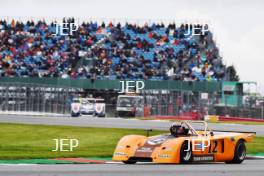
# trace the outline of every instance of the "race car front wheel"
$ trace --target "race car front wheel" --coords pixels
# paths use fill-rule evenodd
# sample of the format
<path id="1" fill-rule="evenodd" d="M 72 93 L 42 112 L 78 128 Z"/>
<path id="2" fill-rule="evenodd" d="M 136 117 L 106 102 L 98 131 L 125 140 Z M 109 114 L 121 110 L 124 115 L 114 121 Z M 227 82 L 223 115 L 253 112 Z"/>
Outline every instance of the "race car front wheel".
<path id="1" fill-rule="evenodd" d="M 186 141 L 182 144 L 180 152 L 180 163 L 183 164 L 187 164 L 191 162 L 192 160 L 192 151 L 191 146 L 188 145 L 192 145 L 187 141 Z"/>
<path id="2" fill-rule="evenodd" d="M 239 164 L 243 162 L 246 156 L 246 148 L 245 144 L 243 140 L 239 140 L 236 145 L 235 148 L 234 152 L 234 156 L 233 160 L 226 162 L 228 164 Z"/>

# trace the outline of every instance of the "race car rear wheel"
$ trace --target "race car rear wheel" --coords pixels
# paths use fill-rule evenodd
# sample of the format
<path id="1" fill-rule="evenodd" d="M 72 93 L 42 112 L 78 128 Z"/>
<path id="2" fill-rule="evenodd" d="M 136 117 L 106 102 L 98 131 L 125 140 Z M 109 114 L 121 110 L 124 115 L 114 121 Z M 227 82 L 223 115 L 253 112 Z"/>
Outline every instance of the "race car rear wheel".
<path id="1" fill-rule="evenodd" d="M 234 152 L 234 156 L 233 160 L 226 162 L 228 164 L 239 164 L 243 162 L 246 156 L 246 148 L 245 144 L 243 140 L 239 140 L 236 145 L 235 148 Z"/>
<path id="2" fill-rule="evenodd" d="M 128 161 L 123 161 L 124 164 L 135 164 L 137 162 L 133 160 L 126 160 Z"/>
<path id="3" fill-rule="evenodd" d="M 192 144 L 188 143 L 188 141 L 186 141 L 182 144 L 180 152 L 180 163 L 183 164 L 187 164 L 191 162 L 192 160 L 192 152 L 191 145 L 189 148 L 189 144 L 190 145 Z"/>

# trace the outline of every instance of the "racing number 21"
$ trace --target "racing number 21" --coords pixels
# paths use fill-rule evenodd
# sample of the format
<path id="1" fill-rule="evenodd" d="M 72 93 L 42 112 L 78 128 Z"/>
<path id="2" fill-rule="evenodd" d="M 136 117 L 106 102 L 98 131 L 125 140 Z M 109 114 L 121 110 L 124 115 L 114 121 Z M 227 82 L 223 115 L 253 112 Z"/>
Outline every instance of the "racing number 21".
<path id="1" fill-rule="evenodd" d="M 210 144 L 209 149 L 209 153 L 216 153 L 220 151 L 217 151 L 218 146 L 220 141 L 216 140 L 213 140 Z M 222 139 L 221 143 L 222 141 L 221 146 L 222 144 L 222 152 L 224 152 L 224 142 Z"/>

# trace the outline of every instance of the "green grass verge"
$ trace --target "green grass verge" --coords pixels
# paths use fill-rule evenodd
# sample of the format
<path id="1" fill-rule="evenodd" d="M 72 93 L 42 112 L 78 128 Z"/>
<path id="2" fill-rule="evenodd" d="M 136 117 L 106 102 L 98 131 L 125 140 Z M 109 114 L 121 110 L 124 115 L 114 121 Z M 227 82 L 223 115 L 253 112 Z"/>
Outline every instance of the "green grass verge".
<path id="1" fill-rule="evenodd" d="M 247 153 L 254 154 L 262 153 L 261 156 L 264 152 L 264 137 L 257 137 L 250 143 L 246 143 L 247 149 Z"/>
<path id="2" fill-rule="evenodd" d="M 11 124 L 0 123 L 0 159 L 33 159 L 65 157 L 111 157 L 114 149 L 118 141 L 122 136 L 130 134 L 139 134 L 144 135 L 147 133 L 143 130 L 124 129 L 104 128 L 76 127 L 60 126 L 34 125 Z M 55 143 L 53 139 L 57 139 L 60 138 L 74 138 L 79 140 L 79 147 L 71 152 L 52 152 L 51 150 L 55 148 Z M 264 137 L 258 137 L 251 143 L 247 144 L 248 149 L 248 153 L 254 154 L 257 153 L 264 153 Z M 164 131 L 153 131 L 150 135 L 154 135 L 164 133 Z"/>
<path id="3" fill-rule="evenodd" d="M 102 128 L 78 127 L 58 126 L 36 125 L 10 124 L 0 123 L 0 159 L 20 159 L 43 158 L 71 157 L 111 157 L 115 147 L 118 141 L 122 136 L 130 134 L 140 134 L 144 135 L 147 133 L 143 130 L 123 129 Z M 52 139 L 59 139 L 65 138 L 69 139 L 72 138 L 79 140 L 79 147 L 71 152 L 51 152 L 55 147 L 55 141 Z M 163 133 L 160 131 L 152 131 L 151 135 Z"/>

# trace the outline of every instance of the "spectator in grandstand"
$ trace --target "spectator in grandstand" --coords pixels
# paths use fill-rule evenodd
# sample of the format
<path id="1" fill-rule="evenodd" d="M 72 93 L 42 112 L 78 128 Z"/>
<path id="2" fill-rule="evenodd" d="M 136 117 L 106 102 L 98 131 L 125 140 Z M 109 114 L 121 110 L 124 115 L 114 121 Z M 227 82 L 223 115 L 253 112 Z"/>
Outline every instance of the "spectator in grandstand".
<path id="1" fill-rule="evenodd" d="M 54 23 L 47 24 L 45 21 L 29 21 L 25 23 L 13 20 L 9 23 L 4 20 L 0 20 L 0 76 L 19 77 L 56 77 L 78 79 L 80 78 L 93 80 L 98 79 L 147 79 L 162 80 L 171 79 L 189 81 L 220 80 L 224 78 L 225 71 L 225 67 L 212 38 L 212 34 L 208 32 L 197 37 L 185 36 L 186 30 L 186 25 L 181 25 L 178 29 L 174 23 L 167 26 L 163 24 L 141 25 L 126 23 L 123 27 L 120 23 L 116 24 L 111 23 L 107 24 L 103 23 L 100 25 L 95 22 L 83 22 L 72 36 L 54 36 Z M 64 21 L 73 22 L 74 19 L 64 19 Z M 93 62 L 88 62 L 87 58 L 91 58 Z"/>

